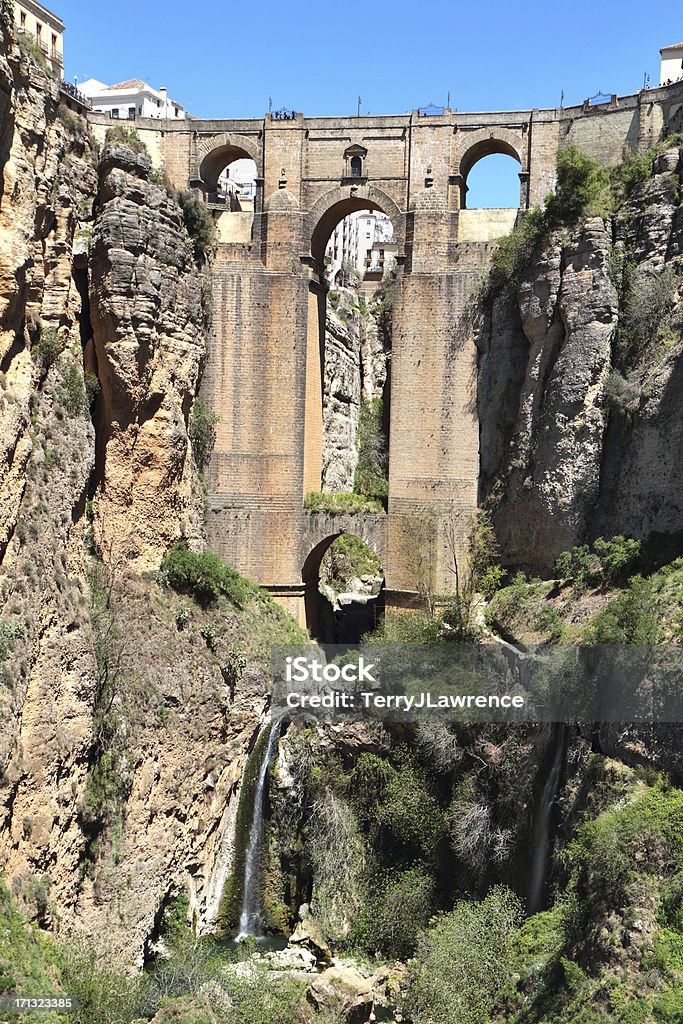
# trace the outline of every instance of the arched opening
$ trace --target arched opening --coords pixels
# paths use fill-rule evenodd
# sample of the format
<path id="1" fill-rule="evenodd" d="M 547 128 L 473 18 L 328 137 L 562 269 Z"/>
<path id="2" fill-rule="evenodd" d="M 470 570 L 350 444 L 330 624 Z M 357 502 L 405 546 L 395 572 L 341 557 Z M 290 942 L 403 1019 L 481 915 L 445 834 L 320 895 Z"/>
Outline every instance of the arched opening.
<path id="1" fill-rule="evenodd" d="M 244 150 L 232 145 L 225 145 L 212 150 L 200 164 L 200 175 L 206 191 L 207 204 L 213 215 L 219 243 L 248 243 L 252 236 L 256 196 L 257 164 L 251 155 Z"/>
<path id="2" fill-rule="evenodd" d="M 518 208 L 520 204 L 520 193 L 519 162 L 514 158 L 506 154 L 496 153 L 484 157 L 475 163 L 468 174 L 466 182 L 467 188 L 466 209 L 505 209 Z"/>
<path id="3" fill-rule="evenodd" d="M 338 203 L 323 214 L 313 232 L 312 251 L 318 271 L 318 280 L 312 287 L 309 314 L 305 456 L 305 491 L 348 495 L 351 502 L 366 499 L 365 510 L 380 513 L 385 509 L 388 492 L 388 466 L 392 308 L 398 246 L 395 223 L 376 203 L 354 197 Z"/>
<path id="4" fill-rule="evenodd" d="M 325 538 L 310 553 L 304 564 L 302 574 L 305 590 L 306 623 L 310 635 L 321 643 L 334 644 L 357 644 L 363 636 L 376 628 L 384 616 L 384 573 L 379 556 L 368 544 L 355 534 L 339 533 Z"/>
<path id="5" fill-rule="evenodd" d="M 461 206 L 459 220 L 459 241 L 493 241 L 510 233 L 516 222 L 520 206 L 526 206 L 522 193 L 521 159 L 517 148 L 505 140 L 485 138 L 472 146 L 461 159 Z"/>

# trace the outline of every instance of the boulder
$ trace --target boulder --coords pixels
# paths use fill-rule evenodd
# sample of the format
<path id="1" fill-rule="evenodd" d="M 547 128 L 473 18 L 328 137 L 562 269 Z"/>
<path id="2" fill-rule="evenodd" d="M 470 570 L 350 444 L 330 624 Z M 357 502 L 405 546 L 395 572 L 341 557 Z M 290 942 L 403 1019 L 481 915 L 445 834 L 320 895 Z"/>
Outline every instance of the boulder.
<path id="1" fill-rule="evenodd" d="M 309 986 L 306 995 L 308 1001 L 319 1012 L 335 1014 L 343 1019 L 348 1024 L 367 1024 L 374 1011 L 374 1000 L 370 981 L 355 968 L 348 967 L 331 967 L 316 977 Z"/>

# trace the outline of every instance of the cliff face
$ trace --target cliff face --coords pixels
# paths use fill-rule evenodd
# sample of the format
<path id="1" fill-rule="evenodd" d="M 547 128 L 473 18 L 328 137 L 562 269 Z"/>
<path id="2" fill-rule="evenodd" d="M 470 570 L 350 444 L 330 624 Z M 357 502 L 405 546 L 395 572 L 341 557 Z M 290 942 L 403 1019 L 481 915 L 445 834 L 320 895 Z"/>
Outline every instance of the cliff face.
<path id="1" fill-rule="evenodd" d="M 199 534 L 200 522 L 192 489 L 192 468 L 186 428 L 205 350 L 202 282 L 182 220 L 179 206 L 163 187 L 150 181 L 151 163 L 147 155 L 120 145 L 107 145 L 100 158 L 97 209 L 91 247 L 91 312 L 96 362 L 101 375 L 102 399 L 99 414 L 102 431 L 99 448 L 98 483 L 94 502 L 96 539 L 101 549 L 117 551 L 134 570 L 155 568 L 172 541 L 183 535 Z"/>
<path id="2" fill-rule="evenodd" d="M 200 927 L 215 915 L 245 756 L 263 709 L 263 674 L 255 669 L 241 677 L 232 644 L 260 660 L 254 634 L 277 635 L 281 621 L 268 604 L 256 601 L 246 626 L 237 614 L 205 612 L 137 576 L 141 569 L 154 569 L 174 538 L 198 535 L 197 485 L 186 427 L 205 347 L 202 283 L 175 198 L 151 178 L 148 157 L 125 146 L 109 144 L 98 158 L 84 119 L 61 106 L 58 87 L 38 66 L 0 40 L 0 490 L 0 870 L 26 909 L 46 924 L 74 927 L 107 936 L 111 955 L 139 961 L 166 899 L 187 890 Z"/>
<path id="3" fill-rule="evenodd" d="M 683 421 L 675 408 L 683 369 L 681 327 L 683 316 L 680 288 L 682 225 L 680 202 L 681 161 L 677 149 L 658 157 L 654 176 L 636 187 L 619 215 L 611 219 L 591 218 L 569 235 L 557 232 L 537 252 L 522 282 L 510 293 L 498 295 L 479 330 L 479 399 L 483 496 L 493 499 L 498 535 L 509 561 L 548 570 L 559 552 L 602 533 L 644 537 L 655 531 L 674 533 L 683 529 L 683 466 L 677 455 L 683 435 Z"/>
<path id="4" fill-rule="evenodd" d="M 354 476 L 359 457 L 358 426 L 361 405 L 384 396 L 391 339 L 387 334 L 387 317 L 381 318 L 381 304 L 384 299 L 383 289 L 370 301 L 361 300 L 356 290 L 343 288 L 337 292 L 334 305 L 328 300 L 326 319 L 323 386 L 323 443 L 322 490 L 326 492 L 352 492 L 354 485 Z"/>

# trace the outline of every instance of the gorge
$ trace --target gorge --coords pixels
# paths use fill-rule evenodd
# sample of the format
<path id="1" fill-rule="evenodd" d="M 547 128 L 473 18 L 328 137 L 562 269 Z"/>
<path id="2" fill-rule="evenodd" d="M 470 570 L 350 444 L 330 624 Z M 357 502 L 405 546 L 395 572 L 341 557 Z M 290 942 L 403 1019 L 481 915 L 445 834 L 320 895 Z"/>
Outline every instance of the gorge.
<path id="1" fill-rule="evenodd" d="M 332 601 L 353 590 L 372 609 L 371 642 L 567 644 L 680 645 L 682 637 L 683 138 L 675 132 L 683 98 L 680 84 L 616 100 L 605 110 L 476 115 L 449 113 L 370 119 L 202 122 L 176 127 L 114 125 L 80 107 L 2 25 L 0 44 L 0 994 L 39 987 L 80 997 L 73 1024 L 176 1020 L 181 1024 L 395 1020 L 651 1024 L 678 1021 L 683 1011 L 681 728 L 675 723 L 570 722 L 557 724 L 307 723 L 268 724 L 271 647 L 310 641 L 321 587 Z M 336 217 L 382 207 L 398 237 L 397 268 L 367 297 L 357 282 L 326 288 L 323 251 Z M 463 198 L 474 159 L 502 145 L 520 161 L 522 206 L 506 238 L 473 239 Z M 282 158 L 267 161 L 251 235 L 227 243 L 210 193 L 226 161 L 244 152 L 259 161 L 272 145 Z M 276 956 L 227 941 L 240 935 L 292 939 Z"/>

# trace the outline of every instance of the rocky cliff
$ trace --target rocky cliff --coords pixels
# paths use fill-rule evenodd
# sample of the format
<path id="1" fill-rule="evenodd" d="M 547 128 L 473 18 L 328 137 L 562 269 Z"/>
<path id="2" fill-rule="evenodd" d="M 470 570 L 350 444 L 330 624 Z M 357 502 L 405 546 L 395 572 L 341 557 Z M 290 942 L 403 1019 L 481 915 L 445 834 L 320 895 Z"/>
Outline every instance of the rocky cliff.
<path id="1" fill-rule="evenodd" d="M 238 649 L 257 667 L 268 637 L 284 627 L 279 611 L 257 596 L 241 613 L 229 606 L 215 613 L 179 598 L 139 572 L 156 568 L 171 543 L 181 535 L 199 541 L 202 493 L 188 439 L 188 420 L 198 383 L 206 342 L 202 273 L 196 265 L 180 208 L 134 139 L 107 144 L 99 154 L 83 117 L 65 107 L 57 85 L 38 64 L 2 39 L 0 67 L 0 447 L 0 869 L 25 909 L 44 924 L 106 935 L 111 955 L 138 962 L 154 933 L 165 902 L 177 892 L 189 892 L 193 916 L 200 928 L 216 915 L 243 766 L 264 706 L 263 674 L 255 667 L 242 675 Z"/>
<path id="2" fill-rule="evenodd" d="M 673 534 L 683 530 L 683 466 L 678 454 L 683 437 L 683 422 L 677 409 L 683 370 L 683 297 L 681 290 L 683 227 L 680 199 L 682 165 L 679 149 L 670 149 L 656 158 L 653 175 L 635 186 L 616 214 L 589 218 L 573 230 L 555 231 L 537 249 L 521 280 L 496 295 L 479 327 L 479 411 L 481 419 L 482 496 L 494 506 L 498 535 L 508 561 L 547 570 L 559 552 L 596 535 L 620 533 L 644 538 L 653 533 Z"/>
<path id="3" fill-rule="evenodd" d="M 327 304 L 323 380 L 323 443 L 322 490 L 330 493 L 351 492 L 354 488 L 354 476 L 359 457 L 358 426 L 361 406 L 384 397 L 391 343 L 390 314 L 386 312 L 387 288 L 385 283 L 368 302 L 353 288 L 343 288 L 330 293 Z"/>

